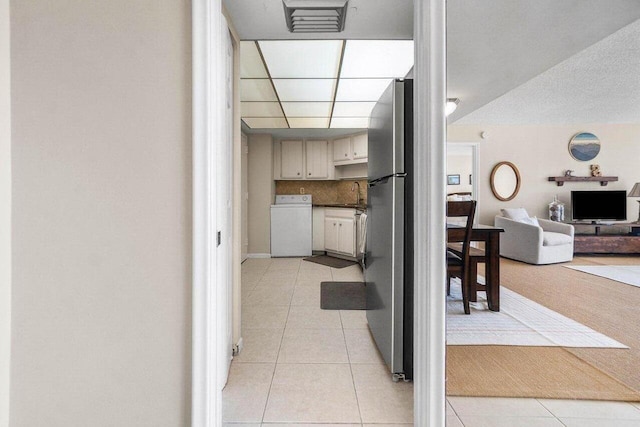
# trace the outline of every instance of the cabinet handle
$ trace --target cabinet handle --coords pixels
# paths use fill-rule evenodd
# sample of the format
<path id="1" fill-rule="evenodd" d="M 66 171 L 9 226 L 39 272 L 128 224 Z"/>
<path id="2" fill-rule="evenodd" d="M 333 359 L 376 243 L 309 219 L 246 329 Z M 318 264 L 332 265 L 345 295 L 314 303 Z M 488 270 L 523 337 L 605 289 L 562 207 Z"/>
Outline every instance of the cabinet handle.
<path id="1" fill-rule="evenodd" d="M 345 153 L 345 157 L 348 157 L 348 155 L 349 154 Z"/>
<path id="2" fill-rule="evenodd" d="M 342 225 L 343 224 L 339 224 L 340 228 Z"/>
<path id="3" fill-rule="evenodd" d="M 355 155 L 357 155 L 357 152 L 352 153 Z"/>
<path id="4" fill-rule="evenodd" d="M 300 172 L 297 172 L 298 177 L 300 174 Z"/>
<path id="5" fill-rule="evenodd" d="M 310 177 L 311 173 L 311 172 L 309 172 L 308 174 Z"/>

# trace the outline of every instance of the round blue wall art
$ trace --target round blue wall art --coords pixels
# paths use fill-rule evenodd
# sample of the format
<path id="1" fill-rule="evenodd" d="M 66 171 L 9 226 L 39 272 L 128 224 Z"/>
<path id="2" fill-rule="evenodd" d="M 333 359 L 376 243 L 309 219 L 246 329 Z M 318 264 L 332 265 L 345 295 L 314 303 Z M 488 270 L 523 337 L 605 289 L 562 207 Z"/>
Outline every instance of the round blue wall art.
<path id="1" fill-rule="evenodd" d="M 586 132 L 581 132 L 572 137 L 569 144 L 569 152 L 574 159 L 581 161 L 589 161 L 595 158 L 599 154 L 600 148 L 600 141 L 594 134 Z"/>

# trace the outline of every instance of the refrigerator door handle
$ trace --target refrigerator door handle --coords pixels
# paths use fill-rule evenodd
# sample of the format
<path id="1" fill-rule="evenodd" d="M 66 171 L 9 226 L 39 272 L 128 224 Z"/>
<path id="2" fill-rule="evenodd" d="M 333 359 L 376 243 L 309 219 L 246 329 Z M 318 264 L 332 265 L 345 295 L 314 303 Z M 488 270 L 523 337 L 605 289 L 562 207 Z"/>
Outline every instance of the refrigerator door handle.
<path id="1" fill-rule="evenodd" d="M 387 183 L 390 178 L 405 178 L 407 175 L 407 173 L 403 172 L 399 173 L 396 173 L 388 175 L 387 175 L 383 177 L 368 181 L 368 187 L 373 187 L 377 185 L 378 184 L 383 184 Z"/>

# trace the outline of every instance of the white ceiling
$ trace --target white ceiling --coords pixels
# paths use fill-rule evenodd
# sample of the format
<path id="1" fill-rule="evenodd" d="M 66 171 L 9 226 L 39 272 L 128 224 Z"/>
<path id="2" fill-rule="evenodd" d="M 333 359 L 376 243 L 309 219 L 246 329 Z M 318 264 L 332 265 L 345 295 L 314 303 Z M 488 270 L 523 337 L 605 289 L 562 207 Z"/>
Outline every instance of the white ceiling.
<path id="1" fill-rule="evenodd" d="M 447 0 L 448 40 L 447 44 L 448 78 L 447 97 L 461 100 L 456 112 L 449 117 L 449 122 L 454 122 L 488 104 L 640 18 L 640 0 Z M 311 34 L 306 38 L 319 39 L 408 39 L 412 37 L 412 0 L 350 0 L 345 31 L 341 33 Z M 225 5 L 242 40 L 300 39 L 303 35 L 288 33 L 281 0 L 224 0 Z M 611 84 L 607 90 L 592 94 L 593 104 L 605 105 L 608 98 L 629 93 L 626 86 Z M 573 68 L 572 81 L 564 83 L 570 88 L 586 88 L 593 77 L 590 72 L 576 72 Z M 633 75 L 624 75 L 624 64 L 615 59 L 615 63 L 620 65 L 607 70 L 611 82 L 631 80 Z M 548 84 L 536 87 L 536 95 L 542 99 L 551 97 L 558 88 Z M 602 62 L 582 61 L 581 66 L 602 66 Z M 640 104 L 640 98 L 631 92 L 630 103 Z M 565 114 L 565 121 L 572 120 Z M 522 98 L 519 105 L 526 103 Z"/>
<path id="2" fill-rule="evenodd" d="M 601 41 L 589 47 L 459 120 L 456 124 L 560 124 L 583 123 L 640 123 L 640 19 Z"/>
<path id="3" fill-rule="evenodd" d="M 349 0 L 344 31 L 339 33 L 326 33 L 316 34 L 290 33 L 286 25 L 282 0 L 222 0 L 241 39 L 246 40 L 276 40 L 299 39 L 411 39 L 413 35 L 413 0 Z"/>

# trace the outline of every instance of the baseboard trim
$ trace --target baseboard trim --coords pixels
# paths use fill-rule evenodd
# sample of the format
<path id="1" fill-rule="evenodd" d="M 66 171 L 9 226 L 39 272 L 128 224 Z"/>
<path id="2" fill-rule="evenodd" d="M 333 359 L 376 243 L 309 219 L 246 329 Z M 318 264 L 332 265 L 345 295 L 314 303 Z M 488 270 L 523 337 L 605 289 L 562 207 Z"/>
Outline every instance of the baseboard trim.
<path id="1" fill-rule="evenodd" d="M 271 254 L 269 253 L 249 253 L 248 255 L 247 253 L 247 258 L 271 258 Z"/>

